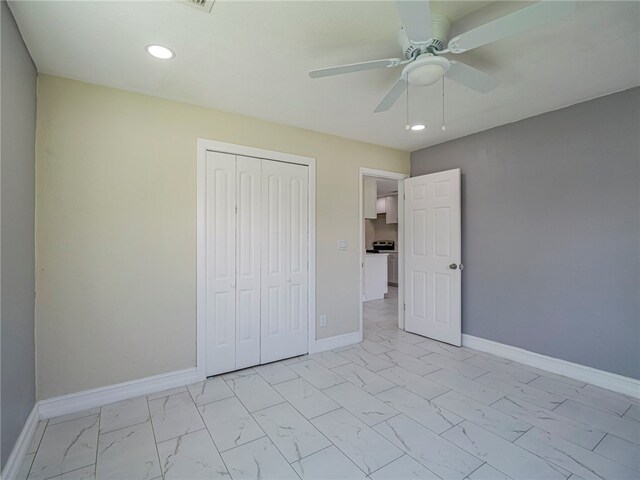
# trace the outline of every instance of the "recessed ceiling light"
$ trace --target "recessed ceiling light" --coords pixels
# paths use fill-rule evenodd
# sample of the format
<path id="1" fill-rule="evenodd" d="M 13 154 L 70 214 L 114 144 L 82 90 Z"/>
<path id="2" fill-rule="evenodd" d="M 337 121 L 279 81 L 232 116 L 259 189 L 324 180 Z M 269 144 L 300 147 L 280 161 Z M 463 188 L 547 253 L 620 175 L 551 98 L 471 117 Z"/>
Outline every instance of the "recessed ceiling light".
<path id="1" fill-rule="evenodd" d="M 425 129 L 427 127 L 423 124 L 413 124 L 415 125 L 411 125 L 410 129 L 413 131 L 420 131 Z"/>
<path id="2" fill-rule="evenodd" d="M 164 60 L 174 58 L 175 54 L 172 50 L 166 47 L 159 45 L 150 45 L 146 47 L 147 52 L 152 56 L 156 58 Z"/>

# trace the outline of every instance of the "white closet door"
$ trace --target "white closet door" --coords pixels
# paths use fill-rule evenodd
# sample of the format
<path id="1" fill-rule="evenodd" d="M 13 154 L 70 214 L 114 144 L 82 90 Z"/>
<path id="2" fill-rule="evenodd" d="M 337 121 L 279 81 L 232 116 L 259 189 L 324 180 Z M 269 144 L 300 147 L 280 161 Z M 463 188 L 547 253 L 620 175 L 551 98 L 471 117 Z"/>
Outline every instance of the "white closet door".
<path id="1" fill-rule="evenodd" d="M 299 165 L 287 164 L 288 173 L 286 194 L 288 198 L 287 254 L 285 263 L 287 275 L 287 295 L 286 303 L 287 347 L 286 357 L 308 353 L 308 167 Z"/>
<path id="2" fill-rule="evenodd" d="M 237 156 L 237 235 L 236 246 L 237 250 L 236 277 L 236 369 L 243 369 L 260 363 L 260 298 L 261 268 L 260 257 L 261 235 L 261 159 Z"/>
<path id="3" fill-rule="evenodd" d="M 307 272 L 308 240 L 308 192 L 307 167 L 284 163 L 263 160 L 262 166 L 263 232 L 262 258 L 261 363 L 265 363 L 302 354 L 308 351 L 307 330 L 308 276 Z"/>
<path id="4" fill-rule="evenodd" d="M 206 208 L 207 222 L 207 287 L 206 331 L 207 341 L 207 375 L 213 375 L 235 369 L 236 361 L 236 293 L 235 289 L 236 263 L 236 217 L 235 213 L 236 197 L 236 156 L 213 152 L 208 152 L 206 168 L 207 182 Z"/>

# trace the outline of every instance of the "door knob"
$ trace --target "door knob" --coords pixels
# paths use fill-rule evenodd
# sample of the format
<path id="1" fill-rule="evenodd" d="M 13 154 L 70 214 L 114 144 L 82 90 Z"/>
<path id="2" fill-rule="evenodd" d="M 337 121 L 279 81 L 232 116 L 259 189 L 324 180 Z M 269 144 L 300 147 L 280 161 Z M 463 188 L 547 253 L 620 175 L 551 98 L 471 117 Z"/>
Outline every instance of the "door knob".
<path id="1" fill-rule="evenodd" d="M 449 265 L 449 268 L 452 270 L 456 270 L 458 268 L 457 265 L 458 264 L 453 263 Z"/>

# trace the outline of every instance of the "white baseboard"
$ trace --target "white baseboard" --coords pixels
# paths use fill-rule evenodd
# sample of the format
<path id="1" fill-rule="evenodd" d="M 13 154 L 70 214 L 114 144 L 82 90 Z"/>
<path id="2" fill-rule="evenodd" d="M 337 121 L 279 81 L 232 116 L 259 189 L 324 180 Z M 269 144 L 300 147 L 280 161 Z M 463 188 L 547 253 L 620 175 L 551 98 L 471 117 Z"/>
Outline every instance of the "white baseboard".
<path id="1" fill-rule="evenodd" d="M 640 399 L 640 380 L 635 379 L 604 371 L 552 357 L 525 350 L 520 348 L 469 335 L 463 333 L 462 342 L 464 346 L 489 353 L 551 372 L 634 397 Z"/>
<path id="2" fill-rule="evenodd" d="M 324 339 L 316 340 L 315 344 L 309 344 L 309 354 L 317 353 L 358 343 L 363 340 L 360 334 L 358 331 L 349 333 L 331 337 Z"/>
<path id="3" fill-rule="evenodd" d="M 39 412 L 40 418 L 48 418 L 77 412 L 134 397 L 153 393 L 168 389 L 186 385 L 202 380 L 198 376 L 195 368 L 190 368 L 117 384 L 48 399 L 39 402 Z"/>
<path id="4" fill-rule="evenodd" d="M 4 480 L 14 480 L 21 466 L 29 447 L 39 421 L 39 417 L 38 404 L 36 403 L 27 419 L 19 436 L 2 471 L 0 478 Z"/>

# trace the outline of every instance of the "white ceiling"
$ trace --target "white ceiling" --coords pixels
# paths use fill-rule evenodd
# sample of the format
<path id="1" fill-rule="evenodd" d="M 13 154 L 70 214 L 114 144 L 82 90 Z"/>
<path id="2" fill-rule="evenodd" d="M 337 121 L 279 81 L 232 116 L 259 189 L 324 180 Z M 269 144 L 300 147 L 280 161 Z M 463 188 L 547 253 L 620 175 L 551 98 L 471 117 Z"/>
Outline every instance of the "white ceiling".
<path id="1" fill-rule="evenodd" d="M 310 69 L 401 55 L 396 39 L 401 23 L 393 2 L 260 1 L 216 0 L 210 15 L 174 1 L 16 1 L 9 3 L 39 71 L 47 73 L 209 107 L 410 151 L 631 87 L 640 85 L 640 2 L 580 1 L 575 14 L 566 20 L 506 39 L 456 57 L 503 80 L 492 94 L 482 95 L 450 81 L 446 83 L 446 133 L 439 130 L 442 112 L 440 84 L 410 91 L 412 120 L 426 120 L 429 127 L 421 133 L 405 132 L 406 104 L 404 97 L 387 113 L 375 114 L 371 112 L 401 72 L 401 67 L 312 80 L 306 74 Z M 451 36 L 528 4 L 520 2 L 433 2 L 431 11 L 447 13 L 454 22 Z M 154 42 L 174 48 L 177 58 L 166 63 L 147 56 L 144 47 Z"/>

